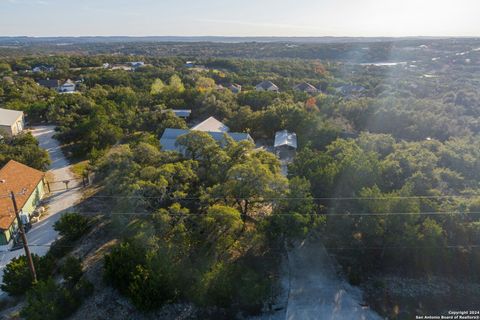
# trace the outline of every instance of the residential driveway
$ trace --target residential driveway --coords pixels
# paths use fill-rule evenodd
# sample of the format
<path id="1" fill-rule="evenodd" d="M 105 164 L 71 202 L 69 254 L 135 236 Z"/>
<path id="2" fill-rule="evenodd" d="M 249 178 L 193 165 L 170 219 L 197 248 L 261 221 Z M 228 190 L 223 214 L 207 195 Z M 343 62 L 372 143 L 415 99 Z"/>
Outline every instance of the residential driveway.
<path id="1" fill-rule="evenodd" d="M 337 275 L 332 262 L 326 250 L 320 241 L 311 242 L 309 241 L 304 241 L 288 252 L 288 261 L 290 272 L 290 287 L 286 313 L 286 320 L 295 320 L 299 319 L 304 320 L 317 319 L 354 320 L 358 319 L 371 320 L 381 320 L 382 318 L 370 309 L 363 309 L 361 305 L 362 301 L 362 293 L 360 289 L 351 286 L 343 279 Z"/>
<path id="2" fill-rule="evenodd" d="M 33 225 L 31 229 L 27 234 L 27 240 L 30 246 L 31 252 L 40 255 L 45 255 L 48 251 L 50 246 L 57 238 L 58 234 L 53 228 L 53 224 L 60 218 L 62 213 L 73 210 L 75 203 L 81 199 L 82 194 L 79 188 L 79 182 L 71 181 L 68 186 L 70 190 L 59 191 L 65 187 L 63 183 L 55 183 L 53 188 L 58 189 L 46 200 L 44 205 L 48 207 L 47 211 L 48 216 Z M 69 163 L 61 151 L 58 141 L 53 138 L 55 126 L 39 126 L 33 128 L 32 133 L 38 140 L 41 147 L 49 152 L 52 162 L 49 171 L 53 180 L 58 181 L 62 181 L 74 178 L 71 172 Z M 3 277 L 3 270 L 10 260 L 24 254 L 23 248 L 15 251 L 2 252 L 0 256 L 0 281 Z"/>

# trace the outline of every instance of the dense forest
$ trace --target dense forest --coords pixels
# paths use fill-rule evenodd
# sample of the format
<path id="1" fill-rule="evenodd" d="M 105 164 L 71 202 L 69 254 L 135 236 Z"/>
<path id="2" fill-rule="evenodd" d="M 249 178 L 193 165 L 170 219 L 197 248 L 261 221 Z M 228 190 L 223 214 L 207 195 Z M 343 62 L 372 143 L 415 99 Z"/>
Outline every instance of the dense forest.
<path id="1" fill-rule="evenodd" d="M 129 298 L 138 309 L 150 311 L 171 303 L 186 301 L 227 318 L 240 314 L 257 314 L 276 294 L 280 258 L 291 244 L 306 237 L 318 237 L 336 258 L 352 284 L 363 285 L 374 275 L 403 274 L 411 277 L 436 276 L 479 281 L 476 271 L 480 266 L 480 145 L 479 42 L 467 40 L 418 40 L 399 43 L 307 44 L 190 44 L 185 46 L 150 43 L 123 44 L 117 55 L 108 54 L 117 44 L 76 44 L 75 54 L 50 46 L 36 52 L 51 51 L 54 55 L 30 54 L 25 47 L 1 49 L 0 72 L 0 107 L 25 111 L 29 124 L 55 123 L 58 137 L 72 161 L 87 160 L 105 208 L 103 219 L 107 219 L 119 242 L 104 258 L 104 280 Z M 158 140 L 166 128 L 186 129 L 212 115 L 237 132 L 248 132 L 257 143 L 229 141 L 221 146 L 206 133 L 193 132 L 180 138 L 185 154 L 163 151 Z M 42 170 L 49 162 L 29 133 L 0 141 L 0 165 L 13 158 Z M 278 158 L 263 147 L 272 145 L 275 132 L 284 129 L 297 133 L 299 148 L 286 177 L 282 175 Z M 76 81 L 77 93 L 61 94 L 36 84 L 45 78 Z M 268 79 L 279 87 L 280 93 L 255 91 L 255 84 Z M 305 81 L 319 89 L 317 94 L 294 91 L 292 86 Z M 125 65 L 134 61 L 145 61 L 145 66 L 131 70 L 103 66 Z M 169 109 L 192 109 L 189 121 L 176 117 Z M 401 59 L 402 63 L 392 65 L 351 63 L 344 61 L 380 62 Z M 242 85 L 242 92 L 235 94 L 227 88 L 232 82 Z M 361 86 L 361 92 L 346 92 L 342 88 Z M 395 318 L 393 307 L 378 311 Z M 31 71 L 39 65 L 52 67 L 38 72 Z M 266 60 L 256 60 L 260 46 Z M 213 54 L 200 55 L 203 50 L 219 50 Z M 186 65 L 187 58 L 194 60 L 195 66 Z M 114 212 L 136 213 L 116 216 Z M 419 307 L 413 303 L 407 313 Z"/>

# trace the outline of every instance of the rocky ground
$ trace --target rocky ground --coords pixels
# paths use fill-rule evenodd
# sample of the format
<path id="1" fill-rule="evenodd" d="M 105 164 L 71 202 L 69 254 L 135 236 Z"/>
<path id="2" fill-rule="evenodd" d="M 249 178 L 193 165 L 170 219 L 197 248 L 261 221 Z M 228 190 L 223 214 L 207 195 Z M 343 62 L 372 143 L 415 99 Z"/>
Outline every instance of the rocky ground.
<path id="1" fill-rule="evenodd" d="M 375 309 L 382 313 L 383 315 L 393 319 L 409 319 L 413 318 L 417 315 L 439 315 L 450 310 L 478 310 L 480 305 L 478 298 L 480 295 L 480 282 L 466 279 L 462 280 L 445 277 L 436 276 L 413 278 L 396 275 L 381 275 L 371 278 L 364 283 L 363 287 L 369 301 Z"/>

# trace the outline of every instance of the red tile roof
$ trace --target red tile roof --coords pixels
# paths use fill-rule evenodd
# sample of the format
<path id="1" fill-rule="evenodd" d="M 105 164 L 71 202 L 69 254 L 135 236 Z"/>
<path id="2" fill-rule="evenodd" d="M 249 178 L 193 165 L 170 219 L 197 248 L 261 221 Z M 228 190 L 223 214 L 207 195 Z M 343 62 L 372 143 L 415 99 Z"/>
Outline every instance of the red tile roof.
<path id="1" fill-rule="evenodd" d="M 8 229 L 15 219 L 15 216 L 12 201 L 9 196 L 9 192 L 12 191 L 16 194 L 16 200 L 19 209 L 23 208 L 29 198 L 45 175 L 44 173 L 13 160 L 10 160 L 0 171 L 0 229 Z M 19 195 L 23 189 L 25 189 L 25 193 Z"/>

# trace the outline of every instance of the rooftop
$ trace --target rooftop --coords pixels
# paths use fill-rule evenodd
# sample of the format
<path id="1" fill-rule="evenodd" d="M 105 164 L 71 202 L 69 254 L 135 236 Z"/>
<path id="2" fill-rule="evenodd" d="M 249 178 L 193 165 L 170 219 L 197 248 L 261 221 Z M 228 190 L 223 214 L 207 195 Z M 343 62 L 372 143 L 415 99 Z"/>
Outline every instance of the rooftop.
<path id="1" fill-rule="evenodd" d="M 192 111 L 189 109 L 165 109 L 167 110 L 162 110 L 162 113 L 165 113 L 170 111 L 174 113 L 177 117 L 181 117 L 185 118 L 189 117 Z"/>
<path id="2" fill-rule="evenodd" d="M 229 127 L 228 127 L 224 124 L 213 117 L 209 117 L 209 118 L 205 120 L 199 124 L 191 128 L 191 130 L 203 131 L 208 132 L 227 132 L 229 131 Z"/>
<path id="3" fill-rule="evenodd" d="M 263 81 L 256 86 L 258 89 L 259 87 L 264 89 L 265 90 L 266 90 L 273 87 L 274 88 L 277 90 L 278 90 L 278 86 L 276 86 L 273 82 L 269 81 Z"/>
<path id="4" fill-rule="evenodd" d="M 177 151 L 182 152 L 181 148 L 176 144 L 176 141 L 179 136 L 190 133 L 190 130 L 180 129 L 166 128 L 160 140 L 160 143 L 162 147 L 162 150 L 171 151 Z M 207 132 L 213 139 L 220 143 L 224 142 L 224 136 L 225 134 L 237 142 L 246 140 L 253 141 L 253 140 L 248 133 L 224 132 Z"/>
<path id="5" fill-rule="evenodd" d="M 298 84 L 295 87 L 294 85 L 294 90 L 304 91 L 309 92 L 315 92 L 319 90 L 314 86 L 309 83 L 305 82 L 302 83 Z"/>
<path id="6" fill-rule="evenodd" d="M 44 173 L 13 160 L 10 160 L 0 171 L 0 181 L 5 181 L 0 184 L 0 195 L 6 195 L 12 190 L 16 195 L 17 204 L 19 209 L 23 208 L 29 198 L 45 175 Z M 10 197 L 0 197 L 0 229 L 8 229 L 14 220 L 15 216 L 12 201 Z M 25 188 L 25 193 L 20 195 Z"/>
<path id="7" fill-rule="evenodd" d="M 287 146 L 295 148 L 297 148 L 297 137 L 296 133 L 291 133 L 286 130 L 276 132 L 275 137 L 274 146 L 275 148 L 283 146 Z"/>
<path id="8" fill-rule="evenodd" d="M 59 80 L 53 79 L 39 79 L 37 83 L 42 86 L 44 87 L 51 88 L 57 88 L 59 85 Z"/>
<path id="9" fill-rule="evenodd" d="M 0 108 L 0 125 L 3 126 L 12 126 L 22 115 L 23 117 L 23 112 L 21 111 L 5 109 Z"/>

